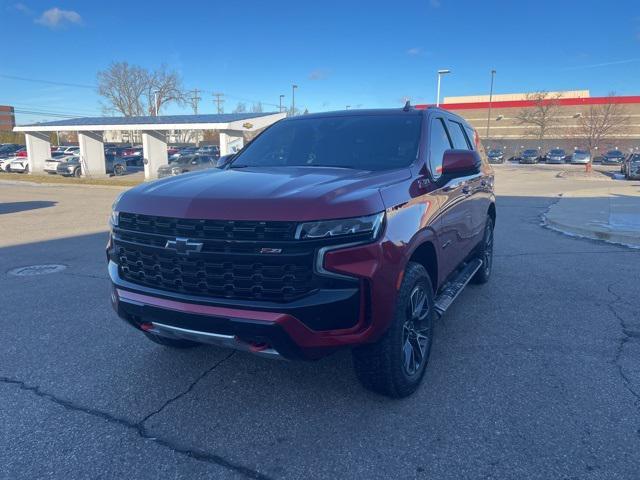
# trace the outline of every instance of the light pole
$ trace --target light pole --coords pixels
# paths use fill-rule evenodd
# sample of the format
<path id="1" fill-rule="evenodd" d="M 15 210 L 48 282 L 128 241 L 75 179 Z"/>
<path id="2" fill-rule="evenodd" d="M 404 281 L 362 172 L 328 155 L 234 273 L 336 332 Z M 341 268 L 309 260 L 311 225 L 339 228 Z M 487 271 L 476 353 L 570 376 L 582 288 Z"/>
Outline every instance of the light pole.
<path id="1" fill-rule="evenodd" d="M 438 76 L 437 79 L 437 95 L 436 106 L 438 107 L 440 104 L 440 94 L 441 78 L 443 75 L 451 73 L 451 70 L 447 69 L 442 69 L 437 71 Z"/>
<path id="2" fill-rule="evenodd" d="M 489 141 L 490 123 L 491 114 L 492 102 L 492 97 L 493 91 L 494 79 L 496 72 L 496 70 L 491 70 L 491 82 L 489 100 L 488 115 L 486 133 L 486 137 Z"/>
<path id="3" fill-rule="evenodd" d="M 292 86 L 292 110 L 291 115 L 294 116 L 295 114 L 295 91 L 298 87 L 298 85 L 294 84 Z"/>
<path id="4" fill-rule="evenodd" d="M 279 112 L 282 112 L 282 104 L 283 98 L 286 96 L 282 94 L 280 95 L 279 96 Z"/>

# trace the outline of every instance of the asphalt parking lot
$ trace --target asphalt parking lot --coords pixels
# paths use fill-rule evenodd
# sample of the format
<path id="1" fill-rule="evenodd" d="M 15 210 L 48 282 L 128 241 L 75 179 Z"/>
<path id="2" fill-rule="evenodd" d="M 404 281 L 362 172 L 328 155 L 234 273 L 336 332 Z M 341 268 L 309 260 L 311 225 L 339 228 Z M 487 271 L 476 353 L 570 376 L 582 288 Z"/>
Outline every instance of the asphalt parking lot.
<path id="1" fill-rule="evenodd" d="M 342 478 L 638 479 L 640 457 L 640 252 L 629 248 L 566 236 L 541 226 L 541 217 L 560 193 L 586 188 L 590 181 L 555 178 L 560 166 L 501 165 L 496 168 L 498 201 L 494 278 L 486 286 L 469 286 L 437 325 L 431 360 L 421 389 L 409 399 L 393 401 L 366 391 L 355 380 L 348 351 L 314 363 L 274 361 L 209 347 L 177 352 L 154 344 L 119 320 L 110 308 L 105 253 L 107 215 L 119 188 L 0 183 L 0 479 L 43 478 Z M 14 268 L 42 264 L 62 264 L 65 271 L 37 276 L 14 276 L 7 273 Z"/>

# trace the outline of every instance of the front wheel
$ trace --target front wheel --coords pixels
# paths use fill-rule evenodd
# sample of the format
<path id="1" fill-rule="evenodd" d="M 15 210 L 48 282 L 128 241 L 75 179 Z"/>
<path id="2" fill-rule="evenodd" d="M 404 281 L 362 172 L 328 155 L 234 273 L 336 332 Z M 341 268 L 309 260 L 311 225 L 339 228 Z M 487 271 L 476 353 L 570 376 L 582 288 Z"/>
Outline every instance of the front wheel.
<path id="1" fill-rule="evenodd" d="M 121 165 L 116 165 L 114 168 L 114 174 L 115 176 L 119 176 L 123 175 L 124 171 L 124 167 Z"/>
<path id="2" fill-rule="evenodd" d="M 431 348 L 434 326 L 434 302 L 432 285 L 426 269 L 418 263 L 410 262 L 407 266 L 397 298 L 393 320 L 387 332 L 378 342 L 358 347 L 353 350 L 353 359 L 356 375 L 365 388 L 393 398 L 401 398 L 410 395 L 418 388 L 425 372 Z"/>
<path id="3" fill-rule="evenodd" d="M 81 168 L 76 168 L 74 172 L 74 176 L 77 178 L 80 178 L 82 173 L 81 170 Z"/>
<path id="4" fill-rule="evenodd" d="M 479 246 L 478 256 L 483 262 L 480 268 L 473 277 L 471 281 L 476 284 L 483 284 L 488 282 L 492 271 L 493 257 L 494 229 L 493 218 L 488 214 L 486 222 L 483 239 Z"/>

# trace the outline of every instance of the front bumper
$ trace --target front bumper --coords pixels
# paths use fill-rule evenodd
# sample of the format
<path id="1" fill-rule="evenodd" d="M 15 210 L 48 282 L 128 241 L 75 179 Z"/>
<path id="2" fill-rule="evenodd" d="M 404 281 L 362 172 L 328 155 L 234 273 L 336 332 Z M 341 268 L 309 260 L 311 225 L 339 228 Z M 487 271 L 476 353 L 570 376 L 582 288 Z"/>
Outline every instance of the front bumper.
<path id="1" fill-rule="evenodd" d="M 296 301 L 283 303 L 234 300 L 187 295 L 157 290 L 129 282 L 121 278 L 116 264 L 110 260 L 108 269 L 112 284 L 112 306 L 119 316 L 137 329 L 165 336 L 189 339 L 249 351 L 263 355 L 280 356 L 290 359 L 315 359 L 326 355 L 340 347 L 364 343 L 377 334 L 377 329 L 371 327 L 370 285 L 367 280 L 354 281 L 354 288 L 328 289 L 318 290 Z"/>

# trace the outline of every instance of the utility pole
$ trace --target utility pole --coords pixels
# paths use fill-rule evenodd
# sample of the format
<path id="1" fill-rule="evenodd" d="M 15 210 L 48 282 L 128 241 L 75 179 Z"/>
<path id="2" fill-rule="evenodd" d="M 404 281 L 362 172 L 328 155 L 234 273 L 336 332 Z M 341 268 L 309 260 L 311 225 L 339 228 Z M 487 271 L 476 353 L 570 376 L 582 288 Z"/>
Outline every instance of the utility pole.
<path id="1" fill-rule="evenodd" d="M 223 93 L 215 92 L 212 94 L 215 98 L 214 102 L 216 103 L 217 107 L 217 113 L 219 114 L 223 113 L 222 104 L 224 103 L 224 99 L 222 98 L 224 95 Z"/>
<path id="2" fill-rule="evenodd" d="M 293 84 L 292 87 L 292 110 L 291 115 L 294 116 L 295 114 L 295 91 L 298 87 L 298 85 Z"/>
<path id="3" fill-rule="evenodd" d="M 280 96 L 279 94 L 279 111 L 281 114 L 282 110 L 282 102 L 285 95 L 281 94 Z"/>
<path id="4" fill-rule="evenodd" d="M 202 98 L 197 94 L 201 91 L 197 88 L 192 91 L 193 95 L 191 98 L 192 106 L 194 114 L 197 115 L 198 113 L 198 108 L 199 102 Z"/>
<path id="5" fill-rule="evenodd" d="M 491 113 L 492 103 L 492 98 L 494 81 L 494 77 L 496 73 L 496 70 L 491 70 L 491 82 L 489 99 L 488 114 L 486 133 L 486 137 L 487 141 L 489 140 L 490 124 Z"/>

